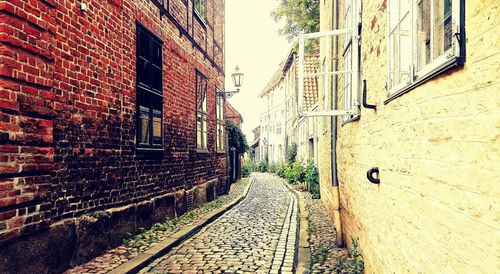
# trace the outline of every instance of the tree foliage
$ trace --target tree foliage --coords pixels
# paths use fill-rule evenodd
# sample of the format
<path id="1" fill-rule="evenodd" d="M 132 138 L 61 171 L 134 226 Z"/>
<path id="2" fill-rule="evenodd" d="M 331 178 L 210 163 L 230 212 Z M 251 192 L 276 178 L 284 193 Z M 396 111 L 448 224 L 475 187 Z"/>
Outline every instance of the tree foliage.
<path id="1" fill-rule="evenodd" d="M 244 153 L 248 150 L 248 146 L 245 135 L 243 134 L 241 130 L 238 126 L 231 122 L 228 122 L 227 126 L 228 134 L 228 143 L 229 147 L 231 147 L 235 148 L 238 153 Z"/>
<path id="2" fill-rule="evenodd" d="M 273 19 L 277 22 L 284 18 L 285 22 L 284 28 L 280 29 L 280 34 L 286 36 L 290 42 L 301 33 L 305 33 L 318 32 L 320 24 L 320 13 L 319 8 L 320 4 L 319 0 L 279 0 L 280 2 L 279 6 L 272 12 Z"/>

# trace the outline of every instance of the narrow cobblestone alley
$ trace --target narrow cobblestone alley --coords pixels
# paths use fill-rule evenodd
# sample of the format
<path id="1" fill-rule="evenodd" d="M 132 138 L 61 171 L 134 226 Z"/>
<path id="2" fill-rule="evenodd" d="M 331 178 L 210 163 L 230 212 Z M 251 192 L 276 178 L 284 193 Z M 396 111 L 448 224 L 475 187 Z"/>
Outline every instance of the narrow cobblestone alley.
<path id="1" fill-rule="evenodd" d="M 263 174 L 253 174 L 253 182 L 247 197 L 238 205 L 164 256 L 158 259 L 140 272 L 143 273 L 273 273 L 292 273 L 296 238 L 298 209 L 296 197 L 282 184 L 277 180 L 269 175 Z"/>

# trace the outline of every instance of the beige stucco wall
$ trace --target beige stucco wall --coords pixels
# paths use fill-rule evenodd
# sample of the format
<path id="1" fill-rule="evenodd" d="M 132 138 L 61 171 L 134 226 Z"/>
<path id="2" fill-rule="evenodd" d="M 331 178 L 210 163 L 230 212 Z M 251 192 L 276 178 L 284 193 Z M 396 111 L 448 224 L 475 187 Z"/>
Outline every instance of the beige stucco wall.
<path id="1" fill-rule="evenodd" d="M 386 10 L 384 0 L 363 1 L 362 78 L 367 80 L 368 102 L 377 104 L 377 111 L 362 108 L 360 120 L 339 127 L 337 148 L 342 226 L 345 239 L 358 238 L 368 273 L 489 273 L 500 272 L 500 212 L 498 206 L 500 202 L 500 70 L 499 2 L 494 0 L 466 0 L 467 55 L 464 67 L 445 73 L 385 105 L 383 101 L 388 97 L 385 88 L 387 74 L 386 29 Z M 332 213 L 335 206 L 330 174 L 329 132 L 320 135 L 321 198 Z M 380 186 L 370 184 L 366 178 L 367 169 L 375 166 L 380 168 Z M 322 5 L 322 26 L 328 26 L 327 17 L 331 16 L 331 0 Z M 342 106 L 342 95 L 337 103 Z M 320 127 L 323 119 L 317 119 Z"/>

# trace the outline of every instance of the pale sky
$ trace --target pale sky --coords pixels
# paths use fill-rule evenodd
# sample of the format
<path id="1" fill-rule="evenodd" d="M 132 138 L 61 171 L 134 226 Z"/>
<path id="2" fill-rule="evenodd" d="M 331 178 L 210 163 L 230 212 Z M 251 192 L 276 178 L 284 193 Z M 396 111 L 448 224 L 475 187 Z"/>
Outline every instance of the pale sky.
<path id="1" fill-rule="evenodd" d="M 288 51 L 289 45 L 285 37 L 278 34 L 279 24 L 275 23 L 271 16 L 271 12 L 278 4 L 278 0 L 225 0 L 226 12 L 225 30 L 226 62 L 226 90 L 234 90 L 231 77 L 236 65 L 240 66 L 240 71 L 245 74 L 244 82 L 239 94 L 234 95 L 229 101 L 242 115 L 244 120 L 242 127 L 249 144 L 253 141 L 252 129 L 258 126 L 260 113 L 265 109 L 259 105 L 258 95 L 263 89 L 278 67 L 279 63 L 285 58 Z"/>

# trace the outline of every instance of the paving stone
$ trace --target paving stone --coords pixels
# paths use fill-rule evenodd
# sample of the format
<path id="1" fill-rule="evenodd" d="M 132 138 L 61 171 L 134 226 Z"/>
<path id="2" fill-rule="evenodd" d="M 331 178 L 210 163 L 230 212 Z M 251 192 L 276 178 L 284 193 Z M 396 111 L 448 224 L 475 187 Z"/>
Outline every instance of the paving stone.
<path id="1" fill-rule="evenodd" d="M 290 221 L 297 218 L 297 204 L 296 197 L 274 177 L 269 174 L 253 174 L 254 181 L 246 199 L 176 248 L 149 266 L 149 273 L 172 273 L 172 265 L 181 265 L 182 269 L 203 273 L 208 273 L 215 270 L 220 270 L 224 273 L 269 273 L 274 263 L 278 267 L 274 273 L 278 273 L 286 253 L 293 252 L 295 248 L 295 240 L 289 235 L 294 232 L 298 223 Z M 280 239 L 279 251 L 276 250 Z M 293 239 L 292 244 L 286 239 Z M 293 261 L 289 262 L 290 267 Z M 281 255 L 276 257 L 276 253 Z"/>
<path id="2" fill-rule="evenodd" d="M 102 255 L 80 266 L 69 269 L 64 273 L 68 274 L 91 273 L 96 273 L 99 271 L 109 272 L 124 263 L 136 257 L 163 240 L 174 234 L 177 231 L 156 231 L 155 240 L 140 247 L 131 247 L 126 245 L 122 245 L 116 248 L 108 250 Z M 232 184 L 229 195 L 219 197 L 223 200 L 223 204 L 230 202 L 243 193 L 247 185 L 247 183 Z M 191 225 L 202 217 L 208 211 L 202 207 L 192 210 L 196 215 L 195 219 L 191 220 L 190 222 L 179 224 L 179 230 Z M 186 252 L 182 254 L 188 254 L 187 250 L 192 249 L 186 246 Z"/>

